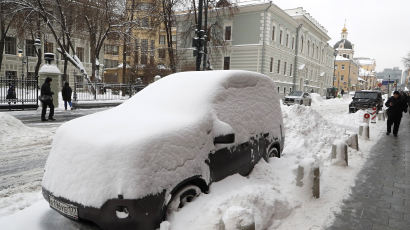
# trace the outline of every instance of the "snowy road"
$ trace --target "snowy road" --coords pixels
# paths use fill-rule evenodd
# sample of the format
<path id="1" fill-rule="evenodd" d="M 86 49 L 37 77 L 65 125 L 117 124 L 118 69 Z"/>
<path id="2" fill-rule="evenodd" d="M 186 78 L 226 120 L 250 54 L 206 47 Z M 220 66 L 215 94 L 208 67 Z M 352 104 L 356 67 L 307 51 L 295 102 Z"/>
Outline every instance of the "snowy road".
<path id="1" fill-rule="evenodd" d="M 39 121 L 41 111 L 17 111 L 7 112 L 4 114 L 0 114 L 0 117 L 5 120 L 6 128 L 2 127 L 0 131 L 1 138 L 0 143 L 0 199 L 8 201 L 6 202 L 0 202 L 0 216 L 14 211 L 14 209 L 21 209 L 27 206 L 26 202 L 18 202 L 22 198 L 17 194 L 29 194 L 40 191 L 45 163 L 51 146 L 52 138 L 56 130 L 60 125 L 69 120 L 106 109 L 76 110 L 72 111 L 56 110 L 55 117 L 58 122 L 43 122 Z M 6 114 L 13 115 L 26 125 L 21 124 L 18 120 L 5 117 Z M 11 129 L 19 129 L 17 135 L 11 135 Z M 16 204 L 15 208 L 3 209 L 11 204 Z M 41 198 L 37 196 L 31 196 L 34 201 Z"/>

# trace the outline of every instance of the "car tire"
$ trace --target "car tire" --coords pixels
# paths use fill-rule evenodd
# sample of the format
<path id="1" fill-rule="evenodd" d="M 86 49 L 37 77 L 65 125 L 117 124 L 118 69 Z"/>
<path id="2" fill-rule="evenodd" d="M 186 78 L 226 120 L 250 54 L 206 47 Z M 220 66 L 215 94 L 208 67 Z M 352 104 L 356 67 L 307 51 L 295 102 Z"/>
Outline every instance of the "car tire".
<path id="1" fill-rule="evenodd" d="M 185 186 L 184 186 L 172 195 L 171 199 L 167 206 L 166 211 L 166 217 L 170 216 L 173 212 L 177 211 L 182 208 L 189 203 L 196 199 L 201 193 L 201 189 L 199 186 L 190 184 Z"/>
<path id="2" fill-rule="evenodd" d="M 270 159 L 271 158 L 276 157 L 280 158 L 279 152 L 277 148 L 275 147 L 273 147 L 268 150 L 270 151 L 267 151 L 266 155 L 263 157 L 266 162 L 269 163 Z"/>

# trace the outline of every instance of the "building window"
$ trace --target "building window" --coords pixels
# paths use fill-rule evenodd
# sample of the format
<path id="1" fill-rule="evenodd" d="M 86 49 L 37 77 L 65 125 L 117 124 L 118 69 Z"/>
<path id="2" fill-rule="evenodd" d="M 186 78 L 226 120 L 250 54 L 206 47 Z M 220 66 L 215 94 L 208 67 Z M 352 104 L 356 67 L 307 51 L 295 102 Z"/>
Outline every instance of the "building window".
<path id="1" fill-rule="evenodd" d="M 142 18 L 141 22 L 141 26 L 146 28 L 149 27 L 149 21 L 148 17 L 143 17 L 145 18 Z"/>
<path id="2" fill-rule="evenodd" d="M 343 82 L 344 78 L 344 75 L 341 75 L 341 79 Z"/>
<path id="3" fill-rule="evenodd" d="M 47 53 L 52 53 L 54 52 L 53 47 L 53 43 L 49 42 L 45 42 L 44 47 L 44 52 Z"/>
<path id="4" fill-rule="evenodd" d="M 302 35 L 301 40 L 301 51 L 303 54 L 304 44 L 304 38 Z"/>
<path id="5" fill-rule="evenodd" d="M 293 64 L 290 64 L 290 69 L 289 73 L 290 71 L 290 76 L 292 76 L 293 68 Z"/>
<path id="6" fill-rule="evenodd" d="M 292 37 L 292 51 L 294 49 L 295 39 L 295 37 Z"/>
<path id="7" fill-rule="evenodd" d="M 279 43 L 282 44 L 282 40 L 283 32 L 281 29 L 280 32 Z"/>
<path id="8" fill-rule="evenodd" d="M 274 42 L 275 38 L 275 32 L 276 28 L 274 25 L 272 28 L 272 39 Z"/>
<path id="9" fill-rule="evenodd" d="M 286 47 L 290 46 L 289 45 L 289 34 L 287 34 L 286 37 Z"/>
<path id="10" fill-rule="evenodd" d="M 283 92 L 284 95 L 286 95 L 286 87 L 284 87 Z"/>
<path id="11" fill-rule="evenodd" d="M 166 39 L 165 35 L 160 35 L 159 38 L 159 44 L 164 45 L 165 45 L 165 37 Z"/>
<path id="12" fill-rule="evenodd" d="M 77 56 L 80 60 L 81 61 L 83 62 L 84 60 L 84 48 L 82 47 L 76 47 L 76 54 Z"/>
<path id="13" fill-rule="evenodd" d="M 310 56 L 310 40 L 309 42 L 308 40 L 307 45 L 308 56 Z"/>
<path id="14" fill-rule="evenodd" d="M 17 71 L 5 71 L 6 79 L 17 79 Z"/>
<path id="15" fill-rule="evenodd" d="M 105 68 L 114 68 L 118 66 L 118 60 L 104 59 L 104 64 Z"/>
<path id="16" fill-rule="evenodd" d="M 141 39 L 141 52 L 146 54 L 148 51 L 148 39 Z"/>
<path id="17" fill-rule="evenodd" d="M 229 70 L 230 68 L 230 57 L 224 57 L 224 62 L 223 69 L 225 70 Z"/>
<path id="18" fill-rule="evenodd" d="M 119 47 L 115 45 L 105 45 L 104 51 L 106 53 L 104 54 L 117 55 L 119 54 Z"/>
<path id="19" fill-rule="evenodd" d="M 16 55 L 16 38 L 12 37 L 6 37 L 5 40 L 5 54 L 9 54 Z"/>
<path id="20" fill-rule="evenodd" d="M 141 64 L 144 65 L 148 64 L 148 58 L 146 53 L 142 53 L 141 56 Z"/>
<path id="21" fill-rule="evenodd" d="M 278 85 L 278 94 L 280 91 L 280 87 Z"/>
<path id="22" fill-rule="evenodd" d="M 176 35 L 172 35 L 171 38 L 173 44 L 175 44 L 177 40 L 177 36 Z"/>
<path id="23" fill-rule="evenodd" d="M 231 40 L 231 26 L 226 26 L 225 29 L 225 40 L 227 41 Z"/>
<path id="24" fill-rule="evenodd" d="M 272 74 L 273 70 L 273 64 L 274 60 L 272 56 L 270 59 L 270 71 Z"/>
<path id="25" fill-rule="evenodd" d="M 286 75 L 287 66 L 287 62 L 284 62 L 284 75 Z"/>
<path id="26" fill-rule="evenodd" d="M 158 54 L 159 58 L 164 59 L 165 57 L 165 51 L 167 50 L 163 49 L 159 49 L 158 52 Z"/>
<path id="27" fill-rule="evenodd" d="M 346 58 L 346 54 L 343 54 L 343 57 Z"/>
<path id="28" fill-rule="evenodd" d="M 26 40 L 26 56 L 32 56 L 32 57 L 36 56 L 35 52 L 34 41 L 32 40 Z"/>
<path id="29" fill-rule="evenodd" d="M 342 65 L 341 68 L 343 71 L 345 69 L 345 65 Z"/>

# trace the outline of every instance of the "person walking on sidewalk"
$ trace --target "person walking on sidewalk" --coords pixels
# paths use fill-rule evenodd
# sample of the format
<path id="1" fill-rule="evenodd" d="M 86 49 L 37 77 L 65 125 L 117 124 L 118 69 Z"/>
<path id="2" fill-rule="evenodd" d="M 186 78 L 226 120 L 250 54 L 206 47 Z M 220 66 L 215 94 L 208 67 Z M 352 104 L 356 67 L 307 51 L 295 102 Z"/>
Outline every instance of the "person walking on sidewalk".
<path id="1" fill-rule="evenodd" d="M 68 82 L 65 82 L 65 83 L 62 89 L 62 96 L 64 103 L 65 110 L 67 110 L 67 102 L 69 105 L 71 110 L 72 108 L 71 96 L 72 94 L 72 88 L 70 87 Z"/>
<path id="2" fill-rule="evenodd" d="M 42 102 L 42 106 L 41 121 L 47 121 L 47 119 L 45 117 L 47 109 L 47 105 L 50 109 L 49 116 L 48 115 L 48 120 L 50 120 L 54 121 L 55 119 L 53 118 L 54 114 L 54 107 L 52 95 L 55 93 L 51 91 L 51 87 L 50 84 L 52 80 L 49 76 L 45 79 L 45 81 L 41 87 L 41 91 L 40 100 Z"/>
<path id="3" fill-rule="evenodd" d="M 342 89 L 341 91 L 342 99 L 344 95 L 344 89 Z"/>
<path id="4" fill-rule="evenodd" d="M 388 106 L 387 113 L 388 118 L 387 123 L 387 133 L 385 134 L 389 135 L 391 132 L 391 127 L 394 123 L 393 133 L 396 138 L 397 136 L 402 116 L 402 112 L 407 111 L 407 105 L 403 100 L 398 91 L 394 91 L 393 96 L 388 99 L 385 104 L 387 108 Z"/>

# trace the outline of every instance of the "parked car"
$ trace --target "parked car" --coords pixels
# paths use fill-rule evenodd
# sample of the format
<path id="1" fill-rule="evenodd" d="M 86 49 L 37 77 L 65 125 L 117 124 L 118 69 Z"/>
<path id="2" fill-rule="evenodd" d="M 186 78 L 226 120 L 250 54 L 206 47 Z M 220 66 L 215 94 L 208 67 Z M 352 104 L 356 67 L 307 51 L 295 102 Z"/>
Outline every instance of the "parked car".
<path id="1" fill-rule="evenodd" d="M 245 71 L 204 71 L 176 73 L 156 81 L 122 104 L 109 110 L 75 119 L 64 124 L 57 130 L 46 165 L 42 186 L 43 195 L 52 208 L 64 216 L 74 220 L 84 220 L 93 222 L 103 229 L 156 229 L 166 217 L 195 199 L 202 192 L 208 192 L 210 184 L 237 173 L 244 176 L 248 175 L 259 160 L 263 158 L 267 161 L 272 157 L 280 157 L 284 146 L 284 130 L 279 99 L 274 82 L 267 76 L 257 73 Z"/>
<path id="2" fill-rule="evenodd" d="M 350 113 L 354 113 L 358 110 L 363 109 L 370 109 L 375 107 L 378 109 L 376 110 L 381 110 L 383 108 L 383 104 L 382 93 L 379 91 L 368 91 L 365 90 L 361 91 L 356 91 L 353 98 L 352 102 L 349 105 L 349 111 Z"/>
<path id="3" fill-rule="evenodd" d="M 288 105 L 298 104 L 303 105 L 310 106 L 312 101 L 310 94 L 306 92 L 300 91 L 291 91 L 287 97 L 286 95 L 283 101 L 284 104 L 290 106 Z"/>
<path id="4" fill-rule="evenodd" d="M 326 99 L 337 98 L 338 93 L 338 89 L 333 87 L 331 88 L 327 88 L 326 91 Z"/>

